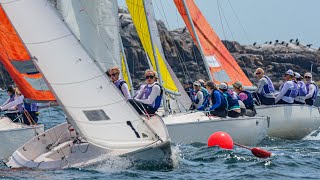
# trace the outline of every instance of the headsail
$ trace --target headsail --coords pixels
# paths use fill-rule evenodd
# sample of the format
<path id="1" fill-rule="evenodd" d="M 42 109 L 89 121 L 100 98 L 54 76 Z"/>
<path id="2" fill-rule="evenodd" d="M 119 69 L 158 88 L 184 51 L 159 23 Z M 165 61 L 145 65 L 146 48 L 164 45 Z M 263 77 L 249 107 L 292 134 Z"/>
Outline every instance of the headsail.
<path id="1" fill-rule="evenodd" d="M 84 0 L 57 0 L 57 8 L 65 21 L 71 29 L 75 35 L 79 38 L 81 42 L 98 63 L 100 64 L 104 71 L 112 67 L 116 66 L 121 67 L 120 54 L 119 31 L 118 8 L 117 1 L 96 0 L 92 1 Z"/>
<path id="2" fill-rule="evenodd" d="M 29 99 L 37 101 L 51 101 L 56 100 L 54 96 L 50 91 L 46 83 L 34 65 L 28 52 L 4 11 L 1 5 L 0 7 L 0 60 L 24 96 Z"/>
<path id="3" fill-rule="evenodd" d="M 210 69 L 210 74 L 216 83 L 226 82 L 231 84 L 239 80 L 243 83 L 244 86 L 252 86 L 252 84 L 248 78 L 237 63 L 214 31 L 193 0 L 174 0 L 175 4 L 181 15 L 190 32 L 193 39 L 197 43 L 196 38 L 194 33 L 197 33 L 200 41 L 200 46 L 202 46 L 204 57 L 208 64 Z M 194 25 L 197 32 L 193 32 L 191 25 L 188 18 L 187 11 L 184 6 L 183 1 L 185 1 Z"/>
<path id="4" fill-rule="evenodd" d="M 108 149 L 108 148 L 117 149 L 137 148 L 154 143 L 158 138 L 154 135 L 142 138 L 138 138 L 133 128 L 138 132 L 149 131 L 149 129 L 141 120 L 141 118 L 127 102 L 116 88 L 113 83 L 106 78 L 105 74 L 96 61 L 95 62 L 83 48 L 79 41 L 66 26 L 64 22 L 60 19 L 56 11 L 47 0 L 22 0 L 18 1 L 14 0 L 0 0 L 4 9 L 11 21 L 17 32 L 25 43 L 26 47 L 35 59 L 35 64 L 41 71 L 57 98 L 59 103 L 67 115 L 68 120 L 87 141 L 98 146 Z M 116 0 L 105 0 L 113 3 Z"/>
<path id="5" fill-rule="evenodd" d="M 189 108 L 191 105 L 191 101 L 185 91 L 178 79 L 169 65 L 165 58 L 162 47 L 157 26 L 153 9 L 152 0 L 126 0 L 127 5 L 131 15 L 133 23 L 134 23 L 139 36 L 143 46 L 151 62 L 153 69 L 157 70 L 156 69 L 156 64 L 155 59 L 153 54 L 152 45 L 150 39 L 152 38 L 155 43 L 154 45 L 160 68 L 160 72 L 163 81 L 163 85 L 165 89 L 175 93 L 179 92 L 182 97 L 176 97 L 179 99 L 180 105 L 186 107 L 184 108 Z M 175 109 L 174 104 L 171 104 L 171 108 Z M 150 25 L 150 30 L 148 25 L 148 21 Z"/>
<path id="6" fill-rule="evenodd" d="M 126 0 L 126 2 L 137 31 L 143 46 L 151 62 L 153 69 L 157 70 L 155 59 L 153 53 L 156 53 L 158 60 L 160 68 L 160 73 L 164 82 L 163 83 L 165 89 L 174 92 L 178 92 L 178 89 L 175 84 L 169 72 L 165 63 L 164 57 L 162 53 L 162 47 L 160 43 L 159 45 L 158 35 L 156 35 L 155 31 L 158 32 L 156 25 L 151 24 L 149 25 L 153 28 L 151 29 L 148 28 L 147 20 L 147 13 L 151 13 L 149 15 L 154 12 L 147 12 L 146 13 L 145 8 L 146 10 L 144 0 Z M 155 42 L 155 47 L 156 52 L 153 52 L 152 47 L 152 45 L 150 39 L 152 38 Z M 152 37 L 149 37 L 151 32 L 152 36 Z"/>

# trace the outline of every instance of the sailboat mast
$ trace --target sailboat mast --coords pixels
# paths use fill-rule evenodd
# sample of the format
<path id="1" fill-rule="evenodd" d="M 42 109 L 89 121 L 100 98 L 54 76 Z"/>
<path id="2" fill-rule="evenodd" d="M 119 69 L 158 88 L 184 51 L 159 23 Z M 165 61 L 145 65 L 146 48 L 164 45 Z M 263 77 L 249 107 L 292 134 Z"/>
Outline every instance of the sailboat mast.
<path id="1" fill-rule="evenodd" d="M 129 84 L 131 88 L 131 94 L 133 97 L 134 93 L 134 90 L 132 80 L 130 75 L 130 71 L 128 65 L 126 56 L 123 45 L 120 33 L 119 35 L 120 43 L 121 50 L 123 57 L 124 63 L 126 70 L 126 71 L 128 75 Z"/>
<path id="2" fill-rule="evenodd" d="M 156 70 L 158 74 L 160 83 L 160 84 L 163 88 L 163 82 L 162 77 L 160 71 L 160 66 L 158 60 L 157 53 L 156 55 L 156 50 L 154 46 L 154 42 L 155 43 L 152 37 L 151 27 L 149 21 L 147 17 L 146 19 L 149 30 L 150 40 L 152 47 L 153 54 L 155 61 L 156 66 Z M 167 104 L 165 97 L 165 93 L 161 96 L 163 96 L 163 104 L 165 112 L 166 115 L 168 111 Z M 148 16 L 147 9 L 146 11 L 145 5 L 145 1 L 147 0 L 143 0 L 144 8 L 144 12 L 146 13 L 146 17 Z"/>
<path id="3" fill-rule="evenodd" d="M 197 33 L 195 29 L 193 21 L 191 17 L 190 12 L 185 0 L 182 0 L 183 4 L 185 9 L 190 23 L 197 42 L 199 50 L 200 50 L 200 53 L 203 59 L 206 70 L 210 80 L 213 81 L 213 79 L 211 75 L 209 66 L 204 54 L 203 48 L 202 47 Z"/>

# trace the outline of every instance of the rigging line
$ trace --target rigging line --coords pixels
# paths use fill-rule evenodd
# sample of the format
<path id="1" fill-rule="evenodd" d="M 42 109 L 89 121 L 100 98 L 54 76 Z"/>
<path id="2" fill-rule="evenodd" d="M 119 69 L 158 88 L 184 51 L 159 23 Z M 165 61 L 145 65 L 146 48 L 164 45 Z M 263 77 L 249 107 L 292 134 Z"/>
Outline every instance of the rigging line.
<path id="1" fill-rule="evenodd" d="M 169 38 L 169 41 L 173 44 L 178 56 L 179 61 L 183 71 L 183 73 L 186 79 L 188 75 L 190 76 L 190 74 L 189 74 L 187 75 L 186 71 L 187 73 L 186 63 L 185 65 L 184 60 L 181 55 L 179 49 L 178 51 L 177 45 L 175 41 Z M 168 22 L 167 15 L 166 17 L 165 12 L 161 1 L 160 0 L 160 4 L 163 14 L 164 14 L 164 18 L 168 28 L 171 29 L 169 24 Z"/>
<path id="2" fill-rule="evenodd" d="M 221 1 L 217 0 L 217 3 L 219 15 L 220 22 L 224 36 L 225 40 L 227 39 L 226 36 L 223 23 L 221 15 L 221 9 L 220 11 L 221 6 L 220 8 L 220 3 L 219 2 Z"/>
<path id="3" fill-rule="evenodd" d="M 248 42 L 249 45 L 250 41 L 249 37 L 247 33 L 242 25 L 242 23 L 241 23 L 239 18 L 230 1 L 231 0 L 228 0 L 228 2 L 232 10 L 235 15 L 238 22 L 241 27 L 242 31 L 243 31 Z"/>
<path id="4" fill-rule="evenodd" d="M 235 40 L 234 36 L 230 27 L 227 19 L 223 10 L 222 6 L 220 6 L 221 10 L 221 12 L 226 23 L 231 35 L 232 40 L 235 41 Z M 231 54 L 230 51 L 230 46 L 229 48 L 227 41 L 226 43 L 226 47 L 230 54 Z M 244 65 L 244 66 L 247 71 L 248 72 L 249 72 L 247 66 L 245 65 L 247 64 L 242 61 Z M 241 74 L 237 73 L 237 77 L 239 81 L 241 77 L 239 75 Z M 235 61 L 236 64 L 234 65 L 238 65 L 239 64 Z M 242 58 L 240 59 L 242 60 Z"/>
<path id="5" fill-rule="evenodd" d="M 9 4 L 14 3 L 19 1 L 23 1 L 21 0 L 15 0 L 8 2 L 4 2 L 0 3 L 0 5 L 5 4 Z"/>

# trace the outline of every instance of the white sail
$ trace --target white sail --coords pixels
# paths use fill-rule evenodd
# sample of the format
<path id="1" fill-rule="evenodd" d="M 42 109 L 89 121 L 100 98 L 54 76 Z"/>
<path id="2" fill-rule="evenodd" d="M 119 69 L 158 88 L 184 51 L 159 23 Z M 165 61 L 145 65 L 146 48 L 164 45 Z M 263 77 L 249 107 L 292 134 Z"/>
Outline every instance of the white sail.
<path id="1" fill-rule="evenodd" d="M 122 149 L 139 147 L 150 144 L 154 142 L 155 136 L 139 138 L 136 135 L 135 131 L 141 132 L 144 131 L 150 132 L 139 116 L 126 102 L 124 98 L 111 82 L 105 77 L 104 72 L 88 54 L 79 43 L 79 40 L 73 35 L 60 18 L 55 10 L 47 0 L 0 0 L 0 2 L 34 60 L 35 64 L 43 74 L 51 89 L 55 94 L 57 99 L 67 115 L 69 121 L 85 138 L 89 142 L 95 145 L 105 148 L 117 148 Z M 127 125 L 129 120 L 133 126 Z"/>
<path id="2" fill-rule="evenodd" d="M 83 44 L 96 61 L 98 61 L 104 71 L 112 67 L 116 66 L 121 67 L 120 55 L 119 30 L 118 10 L 118 6 L 117 1 L 113 0 L 57 0 L 57 8 L 62 16 L 64 20 L 68 25 L 76 36 L 80 39 L 82 44 Z"/>
<path id="3" fill-rule="evenodd" d="M 154 12 L 153 7 L 152 0 L 144 0 L 145 9 L 147 16 L 146 16 L 148 21 L 150 25 L 151 38 L 152 38 L 156 46 L 160 52 L 160 54 L 165 63 L 168 70 L 173 80 L 181 95 L 180 96 L 176 96 L 177 101 L 170 101 L 170 105 L 171 109 L 176 110 L 180 110 L 184 109 L 181 107 L 187 108 L 186 111 L 190 107 L 192 103 L 188 95 L 185 91 L 179 80 L 168 63 L 165 57 L 161 42 Z M 165 82 L 165 77 L 164 80 Z"/>

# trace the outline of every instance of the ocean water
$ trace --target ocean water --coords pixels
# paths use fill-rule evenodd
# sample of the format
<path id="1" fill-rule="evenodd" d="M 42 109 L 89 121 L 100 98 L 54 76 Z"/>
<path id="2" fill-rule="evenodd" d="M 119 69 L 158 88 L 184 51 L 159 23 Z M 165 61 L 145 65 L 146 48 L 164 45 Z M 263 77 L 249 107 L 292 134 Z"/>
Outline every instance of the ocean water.
<path id="1" fill-rule="evenodd" d="M 250 151 L 236 147 L 233 151 L 222 150 L 218 148 L 207 148 L 206 145 L 195 144 L 191 145 L 172 145 L 173 154 L 172 157 L 174 163 L 173 167 L 171 166 L 147 164 L 145 165 L 141 164 L 138 166 L 123 159 L 117 158 L 111 159 L 94 166 L 62 170 L 45 170 L 19 169 L 9 169 L 2 162 L 0 165 L 0 179 L 37 179 L 41 180 L 50 179 L 259 179 L 320 179 L 320 137 L 308 137 L 303 140 L 293 141 L 270 138 L 264 139 L 258 146 L 270 151 L 275 155 L 268 159 L 260 159 L 252 155 Z M 40 116 L 47 129 L 65 121 L 64 116 L 60 108 L 41 109 Z M 7 96 L 3 95 L 0 98 L 0 102 L 4 101 Z"/>

